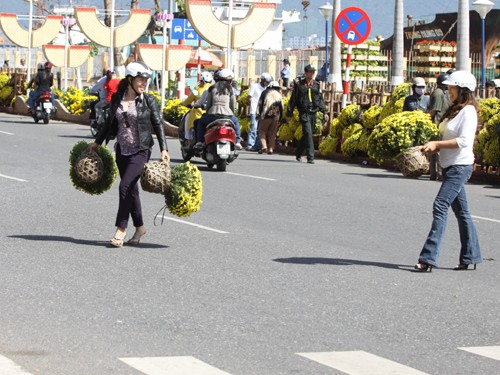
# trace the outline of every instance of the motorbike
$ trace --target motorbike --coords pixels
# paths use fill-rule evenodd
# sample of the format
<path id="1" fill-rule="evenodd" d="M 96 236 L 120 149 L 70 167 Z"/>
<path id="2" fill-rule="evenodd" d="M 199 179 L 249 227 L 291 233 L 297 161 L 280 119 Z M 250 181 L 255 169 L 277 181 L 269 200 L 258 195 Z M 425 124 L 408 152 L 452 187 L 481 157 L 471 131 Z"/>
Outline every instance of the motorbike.
<path id="1" fill-rule="evenodd" d="M 45 91 L 40 94 L 35 100 L 35 107 L 32 114 L 35 123 L 37 123 L 42 119 L 44 124 L 48 124 L 50 119 L 50 115 L 54 110 L 52 103 L 51 97 L 52 95 L 50 91 Z"/>
<path id="2" fill-rule="evenodd" d="M 102 108 L 100 106 L 96 106 L 95 109 L 95 119 L 92 119 L 90 123 L 90 128 L 91 134 L 95 139 L 99 131 L 103 126 L 105 122 L 106 116 L 106 112 L 109 107 L 109 105 L 106 106 Z"/>
<path id="3" fill-rule="evenodd" d="M 203 149 L 199 150 L 193 149 L 196 143 L 195 130 L 191 129 L 190 137 L 186 137 L 185 129 L 186 131 L 188 111 L 183 117 L 179 126 L 178 136 L 181 146 L 182 157 L 184 161 L 189 161 L 193 156 L 200 157 L 206 161 L 207 167 L 212 168 L 215 164 L 217 171 L 226 171 L 227 165 L 235 160 L 238 156 L 238 151 L 235 147 L 236 139 L 235 124 L 229 119 L 219 119 L 214 121 L 207 126 L 204 138 L 204 144 Z"/>

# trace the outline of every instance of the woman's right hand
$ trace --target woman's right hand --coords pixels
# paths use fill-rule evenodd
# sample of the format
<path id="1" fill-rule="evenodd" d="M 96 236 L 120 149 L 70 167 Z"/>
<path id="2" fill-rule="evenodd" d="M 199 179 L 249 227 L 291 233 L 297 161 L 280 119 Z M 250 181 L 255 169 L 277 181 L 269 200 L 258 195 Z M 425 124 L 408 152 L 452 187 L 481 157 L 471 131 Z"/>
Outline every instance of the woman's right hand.
<path id="1" fill-rule="evenodd" d="M 94 142 L 88 145 L 87 152 L 91 153 L 96 151 L 98 147 L 98 144 Z"/>

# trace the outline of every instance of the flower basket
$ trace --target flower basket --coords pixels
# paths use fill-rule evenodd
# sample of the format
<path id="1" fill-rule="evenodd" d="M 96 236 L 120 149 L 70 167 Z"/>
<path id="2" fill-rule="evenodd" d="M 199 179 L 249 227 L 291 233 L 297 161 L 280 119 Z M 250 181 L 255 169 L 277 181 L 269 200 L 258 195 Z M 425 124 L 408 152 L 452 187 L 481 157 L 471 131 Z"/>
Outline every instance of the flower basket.
<path id="1" fill-rule="evenodd" d="M 403 175 L 408 178 L 416 178 L 424 174 L 429 173 L 429 163 L 427 158 L 421 150 L 421 146 L 415 146 L 407 149 L 395 158 L 396 164 L 400 170 Z"/>
<path id="2" fill-rule="evenodd" d="M 170 168 L 169 163 L 162 160 L 158 161 L 149 162 L 145 164 L 142 172 L 140 180 L 142 189 L 145 191 L 158 194 L 164 194 L 170 189 L 171 183 L 171 179 Z"/>

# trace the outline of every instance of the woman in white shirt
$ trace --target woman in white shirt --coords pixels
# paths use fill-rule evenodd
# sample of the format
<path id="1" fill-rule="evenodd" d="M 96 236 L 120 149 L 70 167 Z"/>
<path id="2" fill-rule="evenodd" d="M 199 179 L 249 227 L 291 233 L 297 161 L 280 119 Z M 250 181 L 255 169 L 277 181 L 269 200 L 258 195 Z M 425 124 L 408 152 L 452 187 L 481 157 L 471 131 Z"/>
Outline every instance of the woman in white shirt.
<path id="1" fill-rule="evenodd" d="M 477 233 L 468 208 L 468 204 L 464 185 L 469 179 L 472 174 L 474 161 L 473 146 L 478 121 L 477 110 L 477 104 L 474 93 L 476 86 L 476 79 L 472 74 L 466 71 L 455 71 L 442 83 L 448 85 L 450 100 L 452 104 L 443 116 L 443 120 L 440 124 L 439 129 L 441 140 L 429 142 L 422 147 L 422 151 L 430 154 L 439 152 L 441 165 L 443 169 L 443 181 L 433 206 L 433 220 L 430 232 L 420 254 L 418 262 L 414 269 L 420 272 L 431 271 L 433 267 L 437 266 L 443 237 L 447 222 L 448 210 L 450 205 L 458 221 L 461 245 L 459 263 L 453 270 L 467 270 L 470 264 L 476 269 L 476 264 L 482 261 Z"/>

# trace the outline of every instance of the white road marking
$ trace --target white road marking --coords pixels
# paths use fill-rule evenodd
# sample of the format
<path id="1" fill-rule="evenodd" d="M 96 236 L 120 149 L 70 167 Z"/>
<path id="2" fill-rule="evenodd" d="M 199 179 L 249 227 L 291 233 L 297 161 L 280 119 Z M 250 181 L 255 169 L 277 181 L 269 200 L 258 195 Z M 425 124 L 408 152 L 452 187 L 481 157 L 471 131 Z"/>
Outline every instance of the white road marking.
<path id="1" fill-rule="evenodd" d="M 207 364 L 204 362 L 190 356 L 179 356 L 175 357 L 155 357 L 133 358 L 118 358 L 123 362 L 141 372 L 148 375 L 230 375 L 230 374 Z"/>
<path id="2" fill-rule="evenodd" d="M 468 352 L 500 361 L 500 346 L 486 346 L 484 347 L 460 347 L 457 349 L 463 350 Z"/>
<path id="3" fill-rule="evenodd" d="M 340 371 L 350 375 L 408 375 L 429 375 L 425 373 L 375 355 L 362 351 L 346 351 L 342 352 L 327 352 L 305 353 L 296 353 L 299 355 Z"/>
<path id="4" fill-rule="evenodd" d="M 2 133 L 8 135 L 14 135 L 14 133 L 12 133 L 4 131 L 0 131 L 0 133 Z"/>
<path id="5" fill-rule="evenodd" d="M 0 173 L 0 177 L 1 177 L 14 180 L 22 182 L 28 182 L 28 180 L 26 180 L 18 178 L 5 175 L 1 174 Z"/>
<path id="6" fill-rule="evenodd" d="M 226 172 L 224 173 L 228 174 L 245 177 L 257 179 L 259 179 L 271 181 L 276 181 L 278 180 L 274 179 L 263 177 L 251 175 L 237 173 L 231 172 Z"/>
<path id="7" fill-rule="evenodd" d="M 472 218 L 474 218 L 482 220 L 489 221 L 493 222 L 500 223 L 500 220 L 499 220 L 488 218 L 477 216 L 475 216 L 471 215 Z"/>
<path id="8" fill-rule="evenodd" d="M 32 375 L 32 374 L 25 371 L 19 366 L 9 359 L 0 355 L 0 374 L 5 375 Z"/>
<path id="9" fill-rule="evenodd" d="M 211 231 L 222 234 L 229 234 L 229 232 L 224 231 L 213 228 L 212 228 L 198 224 L 188 222 L 170 217 L 159 215 L 158 215 L 155 217 L 162 219 L 169 220 L 180 223 L 193 226 L 206 230 Z"/>

